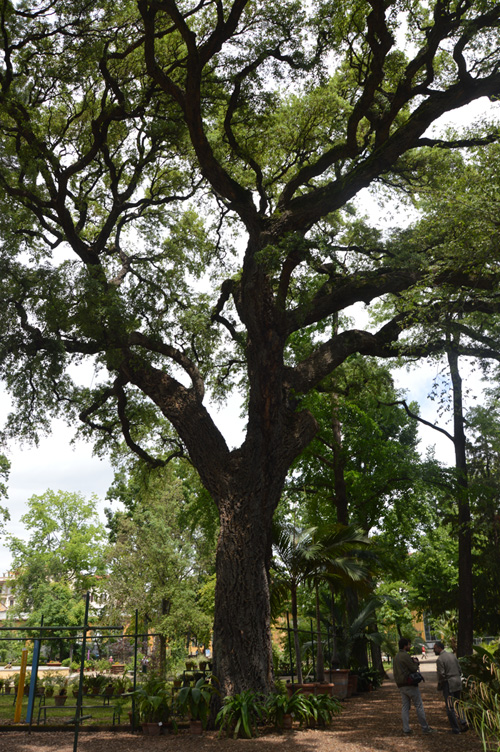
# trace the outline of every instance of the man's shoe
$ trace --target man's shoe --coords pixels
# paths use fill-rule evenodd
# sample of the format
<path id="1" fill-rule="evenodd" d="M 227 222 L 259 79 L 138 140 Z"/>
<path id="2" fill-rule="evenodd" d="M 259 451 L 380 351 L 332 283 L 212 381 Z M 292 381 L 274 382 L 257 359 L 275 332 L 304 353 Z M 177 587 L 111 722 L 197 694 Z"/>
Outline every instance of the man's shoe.
<path id="1" fill-rule="evenodd" d="M 426 734 L 430 734 L 435 733 L 435 730 L 433 728 L 429 727 L 427 729 L 423 730 L 423 733 Z"/>
<path id="2" fill-rule="evenodd" d="M 403 731 L 404 735 L 407 735 L 408 736 L 413 734 L 413 731 L 411 730 L 407 730 L 409 731 Z"/>

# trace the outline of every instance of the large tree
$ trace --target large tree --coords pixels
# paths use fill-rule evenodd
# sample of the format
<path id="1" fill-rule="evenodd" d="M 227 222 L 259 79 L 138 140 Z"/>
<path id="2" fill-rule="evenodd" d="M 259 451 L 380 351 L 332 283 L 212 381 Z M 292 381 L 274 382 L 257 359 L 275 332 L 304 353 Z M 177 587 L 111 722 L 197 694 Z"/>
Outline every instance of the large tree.
<path id="1" fill-rule="evenodd" d="M 399 333 L 413 321 L 401 310 L 372 331 L 328 326 L 339 310 L 418 286 L 458 285 L 493 286 L 494 263 L 478 275 L 468 262 L 450 264 L 433 237 L 411 250 L 395 241 L 386 249 L 378 231 L 357 225 L 349 203 L 363 188 L 380 181 L 404 190 L 426 173 L 418 156 L 420 147 L 455 148 L 496 138 L 496 129 L 450 140 L 430 136 L 430 126 L 446 113 L 500 91 L 498 36 L 500 5 L 493 2 L 360 0 L 350 3 L 250 0 L 219 1 L 127 0 L 123 3 L 1 0 L 0 19 L 3 56 L 0 75 L 1 372 L 17 403 L 8 428 L 29 437 L 59 412 L 80 420 L 103 448 L 121 432 L 130 448 L 155 465 L 186 451 L 217 506 L 220 519 L 214 635 L 215 670 L 225 693 L 251 687 L 267 690 L 272 682 L 268 581 L 272 519 L 289 466 L 317 432 L 316 422 L 300 398 L 352 354 L 393 356 Z M 203 400 L 208 392 L 221 397 L 235 383 L 248 390 L 246 435 L 241 446 L 231 450 Z M 288 349 L 292 336 L 324 321 L 315 349 L 301 362 Z M 82 360 L 90 360 L 96 373 L 75 384 Z M 159 440 L 164 450 L 152 456 Z"/>

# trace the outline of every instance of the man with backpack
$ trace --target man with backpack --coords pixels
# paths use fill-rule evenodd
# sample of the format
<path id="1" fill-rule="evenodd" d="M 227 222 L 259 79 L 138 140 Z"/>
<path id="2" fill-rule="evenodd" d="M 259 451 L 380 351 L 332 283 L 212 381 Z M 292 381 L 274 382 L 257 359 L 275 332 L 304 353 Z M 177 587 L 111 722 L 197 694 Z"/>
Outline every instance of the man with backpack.
<path id="1" fill-rule="evenodd" d="M 423 734 L 429 734 L 434 732 L 427 722 L 419 688 L 418 683 L 412 682 L 409 675 L 417 673 L 418 666 L 409 655 L 411 648 L 411 640 L 402 637 L 399 641 L 399 650 L 395 657 L 393 663 L 393 671 L 394 679 L 401 695 L 402 701 L 402 712 L 403 734 L 410 735 L 413 733 L 409 724 L 409 713 L 411 702 L 414 705 L 418 720 L 422 728 Z"/>

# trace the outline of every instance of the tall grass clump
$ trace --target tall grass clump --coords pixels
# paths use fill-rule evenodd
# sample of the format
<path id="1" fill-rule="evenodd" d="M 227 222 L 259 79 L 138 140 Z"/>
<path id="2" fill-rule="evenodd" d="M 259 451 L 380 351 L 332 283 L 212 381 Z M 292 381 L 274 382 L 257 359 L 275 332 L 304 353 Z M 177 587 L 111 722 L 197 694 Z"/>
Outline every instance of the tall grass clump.
<path id="1" fill-rule="evenodd" d="M 484 752 L 500 752 L 500 644 L 495 647 L 476 647 L 474 656 L 464 660 L 463 667 L 469 673 L 464 685 L 461 699 L 458 703 L 458 712 L 466 719 L 468 724 L 475 730 L 481 740 Z"/>

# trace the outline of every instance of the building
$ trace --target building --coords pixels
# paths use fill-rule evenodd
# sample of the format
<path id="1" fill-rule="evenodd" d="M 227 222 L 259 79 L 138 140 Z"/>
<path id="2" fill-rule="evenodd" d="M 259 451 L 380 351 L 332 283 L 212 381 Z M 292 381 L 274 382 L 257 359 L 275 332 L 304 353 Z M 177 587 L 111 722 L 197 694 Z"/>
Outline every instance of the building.
<path id="1" fill-rule="evenodd" d="M 15 603 L 15 599 L 12 588 L 14 576 L 14 572 L 8 572 L 0 575 L 0 621 L 6 619 L 8 614 L 9 609 L 13 608 Z"/>

